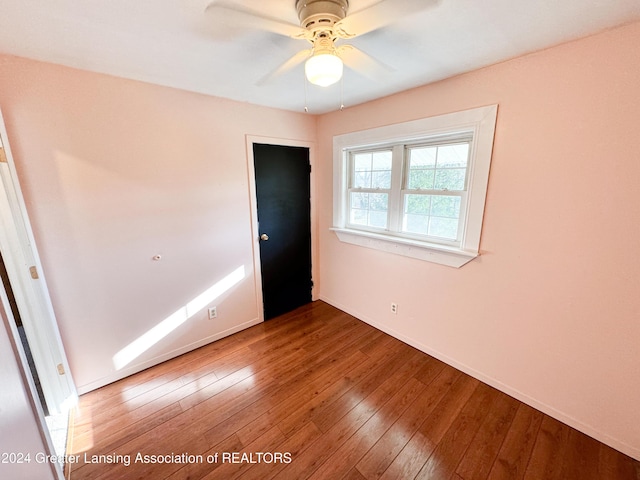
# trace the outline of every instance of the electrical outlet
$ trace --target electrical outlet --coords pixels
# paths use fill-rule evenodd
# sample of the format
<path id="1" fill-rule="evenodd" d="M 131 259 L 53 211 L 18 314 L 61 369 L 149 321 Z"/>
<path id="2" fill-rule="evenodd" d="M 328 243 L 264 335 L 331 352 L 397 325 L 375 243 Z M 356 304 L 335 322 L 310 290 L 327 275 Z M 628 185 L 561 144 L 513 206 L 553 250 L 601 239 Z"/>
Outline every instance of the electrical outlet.
<path id="1" fill-rule="evenodd" d="M 398 305 L 395 303 L 391 303 L 391 311 L 393 314 L 397 314 L 398 310 Z"/>
<path id="2" fill-rule="evenodd" d="M 217 307 L 211 307 L 208 309 L 208 313 L 209 319 L 213 319 L 217 318 Z"/>

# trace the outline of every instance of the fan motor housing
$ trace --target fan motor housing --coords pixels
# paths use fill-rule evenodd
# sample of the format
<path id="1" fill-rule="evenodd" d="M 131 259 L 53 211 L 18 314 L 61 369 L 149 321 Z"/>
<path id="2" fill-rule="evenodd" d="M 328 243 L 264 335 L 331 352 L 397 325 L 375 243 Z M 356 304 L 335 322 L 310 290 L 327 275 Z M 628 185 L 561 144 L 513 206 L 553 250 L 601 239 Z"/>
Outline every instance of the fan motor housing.
<path id="1" fill-rule="evenodd" d="M 311 31 L 329 29 L 336 23 L 344 18 L 347 14 L 349 5 L 348 0 L 296 0 L 296 8 L 301 26 L 306 29 Z"/>

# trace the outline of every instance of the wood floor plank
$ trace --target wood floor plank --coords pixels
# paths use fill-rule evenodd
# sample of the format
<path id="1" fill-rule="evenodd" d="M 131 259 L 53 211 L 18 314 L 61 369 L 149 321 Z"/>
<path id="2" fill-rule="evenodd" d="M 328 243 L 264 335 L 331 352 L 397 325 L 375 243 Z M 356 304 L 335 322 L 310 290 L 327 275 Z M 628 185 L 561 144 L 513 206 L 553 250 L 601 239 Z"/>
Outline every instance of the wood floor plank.
<path id="1" fill-rule="evenodd" d="M 433 450 L 434 446 L 430 440 L 418 430 L 404 447 L 389 466 L 379 478 L 383 480 L 396 480 L 413 479 L 425 464 Z"/>
<path id="2" fill-rule="evenodd" d="M 72 417 L 68 454 L 88 454 L 89 461 L 66 465 L 65 474 L 69 480 L 128 480 L 132 479 L 183 480 L 240 478 L 245 480 L 342 478 L 352 480 L 438 478 L 450 480 L 521 479 L 639 480 L 640 463 L 598 442 L 325 303 L 315 302 L 80 397 L 80 408 Z M 238 462 L 105 463 L 91 461 L 92 456 L 120 455 L 119 459 L 140 455 L 220 455 L 224 453 L 240 455 Z M 279 452 L 286 461 L 272 463 L 251 461 L 263 452 Z"/>
<path id="3" fill-rule="evenodd" d="M 342 417 L 364 398 L 374 391 L 392 374 L 406 364 L 408 357 L 414 353 L 410 347 L 402 346 L 396 355 L 386 363 L 379 366 L 376 370 L 372 370 L 366 378 L 333 402 L 320 409 L 317 410 L 313 418 L 314 423 L 323 431 L 327 431 Z"/>
<path id="4" fill-rule="evenodd" d="M 94 434 L 88 437 L 84 436 L 79 439 L 74 436 L 73 440 L 73 444 L 69 446 L 68 452 L 73 454 L 82 453 L 88 451 L 114 451 L 123 445 L 143 434 L 150 431 L 182 413 L 182 410 L 178 403 L 174 403 L 136 422 L 124 422 L 114 427 L 112 423 L 108 429 L 103 430 L 101 425 L 97 426 Z"/>
<path id="5" fill-rule="evenodd" d="M 310 400 L 304 403 L 294 410 L 289 411 L 287 415 L 279 420 L 279 426 L 284 433 L 289 436 L 304 424 L 312 421 L 319 411 L 337 399 L 341 398 L 345 393 L 353 388 L 361 382 L 371 373 L 387 362 L 398 353 L 395 349 L 380 348 L 374 352 L 370 352 L 368 361 L 357 366 L 340 377 L 336 378 L 332 385 L 317 394 Z"/>
<path id="6" fill-rule="evenodd" d="M 527 469 L 524 476 L 525 480 L 534 480 L 542 478 L 550 480 L 561 479 L 563 461 L 571 429 L 566 425 L 550 417 L 544 417 L 535 443 Z"/>
<path id="7" fill-rule="evenodd" d="M 466 454 L 456 469 L 458 475 L 466 480 L 482 480 L 487 478 L 517 411 L 519 402 L 513 398 L 496 390 L 496 395 L 484 421 L 467 450 Z"/>
<path id="8" fill-rule="evenodd" d="M 220 380 L 211 384 L 200 390 L 181 399 L 180 403 L 183 409 L 187 410 L 195 407 L 201 403 L 211 402 L 216 397 L 222 393 L 228 388 L 231 388 L 238 383 L 234 380 L 241 377 L 249 381 L 244 383 L 252 384 L 250 379 L 256 379 L 261 378 L 272 379 L 288 370 L 299 361 L 305 358 L 304 352 L 297 350 L 290 350 L 277 355 L 273 354 L 262 359 L 269 364 L 269 368 L 257 368 L 253 363 L 254 358 L 247 358 L 245 366 L 227 375 L 219 376 Z M 199 408 L 208 408 L 205 405 Z"/>
<path id="9" fill-rule="evenodd" d="M 369 342 L 360 349 L 364 353 L 369 356 L 375 355 L 377 351 L 382 350 L 386 350 L 390 349 L 393 343 L 393 337 L 391 337 L 378 330 L 374 330 L 375 334 Z"/>
<path id="10" fill-rule="evenodd" d="M 396 479 L 415 478 L 429 458 L 479 384 L 479 382 L 466 375 L 456 372 L 457 376 L 452 385 L 433 411 L 422 423 L 410 440 L 400 452 L 380 478 L 385 480 Z"/>
<path id="11" fill-rule="evenodd" d="M 564 478 L 578 478 L 586 480 L 599 480 L 600 443 L 588 436 L 582 433 L 572 429 L 569 433 L 569 437 L 563 458 L 562 472 L 561 476 Z"/>
<path id="12" fill-rule="evenodd" d="M 148 476 L 140 478 L 158 478 L 164 480 L 198 480 L 210 475 L 223 465 L 221 457 L 222 452 L 238 452 L 245 447 L 236 435 L 232 435 L 203 453 L 203 462 L 191 462 L 184 465 L 177 469 L 173 469 L 172 473 L 168 472 L 164 472 L 154 477 Z M 209 462 L 209 455 L 214 455 L 219 454 Z M 152 472 L 144 472 L 148 475 Z"/>
<path id="13" fill-rule="evenodd" d="M 424 384 L 412 378 L 402 385 L 398 385 L 398 389 L 388 401 L 350 438 L 338 448 L 328 461 L 326 461 L 309 479 L 322 480 L 328 478 L 341 478 L 353 468 L 396 421 L 408 407 L 416 401 L 426 388 Z"/>
<path id="14" fill-rule="evenodd" d="M 242 348 L 239 341 L 226 343 L 218 348 L 207 348 L 198 355 L 184 355 L 169 361 L 169 365 L 163 365 L 163 374 L 151 375 L 155 373 L 159 373 L 161 369 L 148 369 L 132 377 L 138 381 L 133 385 L 129 385 L 123 381 L 118 395 L 113 395 L 93 404 L 94 410 L 106 416 L 111 414 L 110 410 L 122 403 L 131 402 L 141 403 L 141 396 L 154 397 L 153 392 L 163 388 L 169 383 L 184 382 L 189 377 L 197 378 L 214 375 L 210 366 L 220 358 Z"/>
<path id="15" fill-rule="evenodd" d="M 356 468 L 352 468 L 342 479 L 343 480 L 367 480 L 362 475 Z"/>
<path id="16" fill-rule="evenodd" d="M 403 414 L 393 426 L 389 428 L 379 440 L 355 466 L 364 477 L 370 480 L 379 478 L 394 460 L 399 453 L 406 445 L 422 423 L 433 411 L 460 374 L 454 368 L 447 368 L 442 367 L 439 375 L 426 387 L 424 393 Z"/>
<path id="17" fill-rule="evenodd" d="M 283 470 L 276 478 L 286 479 L 291 478 L 307 478 L 317 470 L 336 450 L 356 432 L 383 406 L 397 389 L 399 382 L 406 378 L 405 372 L 398 368 L 395 372 L 387 377 L 385 381 L 378 385 L 376 389 L 353 404 L 350 410 L 342 416 L 326 431 L 318 427 L 324 434 L 321 438 Z M 410 362 L 415 352 L 406 349 L 401 366 Z"/>
<path id="18" fill-rule="evenodd" d="M 419 369 L 415 373 L 414 377 L 426 385 L 428 385 L 445 369 L 446 365 L 442 362 L 432 357 L 427 357 L 429 361 Z"/>
<path id="19" fill-rule="evenodd" d="M 416 476 L 416 480 L 439 478 L 450 478 L 455 472 L 458 465 L 485 418 L 491 405 L 498 396 L 497 391 L 484 384 L 480 384 L 474 391 L 472 395 L 440 441 L 430 457 Z"/>
<path id="20" fill-rule="evenodd" d="M 429 438 L 434 446 L 438 444 L 480 384 L 478 380 L 463 374 L 458 377 L 432 414 L 425 420 L 419 428 L 419 430 L 425 437 Z"/>
<path id="21" fill-rule="evenodd" d="M 82 429 L 76 431 L 76 439 L 81 441 L 88 437 L 90 442 L 95 437 L 103 438 L 110 432 L 119 431 L 123 428 L 157 415 L 169 407 L 178 404 L 187 395 L 195 393 L 201 389 L 202 383 L 216 383 L 218 378 L 214 375 L 210 377 L 203 377 L 202 382 L 195 381 L 185 385 L 178 381 L 175 385 L 172 381 L 166 384 L 169 388 L 160 392 L 155 392 L 158 396 L 139 406 L 135 404 L 125 403 L 120 405 L 116 415 L 111 415 L 106 418 L 100 414 L 92 418 L 89 425 L 83 425 Z"/>
<path id="22" fill-rule="evenodd" d="M 271 451 L 272 446 L 281 443 L 285 438 L 277 426 L 273 427 L 240 450 L 233 452 L 225 452 L 233 455 L 228 462 L 223 463 L 214 471 L 202 478 L 205 480 L 213 480 L 223 478 L 230 480 L 237 478 L 248 471 L 251 467 L 264 461 L 273 461 L 273 456 L 275 452 Z"/>
<path id="23" fill-rule="evenodd" d="M 118 449 L 119 453 L 135 455 L 139 452 L 152 451 L 152 454 L 165 454 L 178 451 L 200 454 L 204 453 L 210 446 L 204 437 L 205 431 L 209 429 L 212 422 L 217 422 L 231 415 L 256 399 L 274 390 L 273 379 L 267 372 L 258 372 L 257 374 L 238 383 L 220 393 L 214 397 L 187 410 L 152 430 L 141 435 L 123 445 Z M 91 471 L 100 465 L 89 465 L 87 470 Z M 154 466 L 148 468 L 156 470 Z"/>
<path id="24" fill-rule="evenodd" d="M 99 430 L 112 429 L 117 426 L 111 423 L 121 423 L 125 421 L 132 423 L 148 416 L 160 410 L 177 399 L 185 409 L 193 405 L 185 403 L 196 398 L 200 386 L 216 384 L 213 388 L 218 390 L 225 382 L 216 383 L 218 378 L 214 372 L 200 376 L 191 371 L 188 375 L 183 375 L 135 397 L 133 401 L 125 402 L 127 410 L 123 410 L 121 404 L 118 416 L 113 416 L 110 410 L 104 411 L 105 405 L 101 404 L 97 414 L 90 419 L 92 423 L 100 425 Z M 245 374 L 249 375 L 256 369 L 245 369 L 245 372 L 241 372 L 241 376 Z M 212 390 L 207 390 L 204 396 L 205 399 L 212 396 Z M 76 433 L 80 438 L 83 433 L 83 429 L 77 428 Z M 218 359 L 222 362 L 229 356 L 223 355 Z M 90 433 L 94 434 L 102 433 L 94 428 Z M 187 365 L 194 367 L 197 362 L 191 362 Z M 245 356 L 243 363 L 248 364 L 249 360 Z M 281 357 L 287 352 L 280 352 Z M 227 377 L 225 381 L 234 379 Z M 234 355 L 239 350 L 234 350 Z M 187 383 L 187 378 L 192 381 Z M 168 395 L 172 394 L 173 399 Z"/>
<path id="25" fill-rule="evenodd" d="M 487 478 L 517 411 L 519 402 L 503 393 L 498 394 L 484 421 L 469 447 L 466 454 L 457 469 L 458 475 L 466 480 L 483 480 Z M 537 477 L 546 479 L 548 477 Z"/>
<path id="26" fill-rule="evenodd" d="M 337 378 L 362 364 L 367 357 L 357 349 L 351 356 L 345 355 L 333 348 L 326 347 L 310 358 L 305 369 L 301 369 L 297 374 L 284 376 L 285 380 L 279 380 L 279 391 L 271 398 L 269 403 L 264 402 L 253 404 L 235 415 L 223 423 L 215 426 L 206 435 L 211 442 L 230 431 L 235 431 L 244 442 L 249 442 L 262 432 L 317 396 L 327 388 L 335 384 Z M 367 343 L 371 332 L 367 332 L 360 336 L 352 336 L 350 343 L 343 343 L 356 349 L 362 342 Z"/>
<path id="27" fill-rule="evenodd" d="M 299 403 L 303 403 L 309 400 L 305 395 L 312 395 L 317 391 L 321 391 L 329 385 L 329 378 L 324 378 L 330 376 L 332 380 L 342 371 L 362 362 L 366 356 L 359 351 L 343 359 L 339 363 L 332 365 L 332 369 L 320 375 L 314 375 L 305 376 L 304 381 L 300 379 L 299 384 L 281 386 L 271 397 L 269 402 L 255 402 L 224 421 L 215 425 L 204 434 L 210 442 L 215 443 L 231 433 L 237 432 L 243 442 L 249 442 L 276 423 L 286 412 L 295 409 Z"/>
<path id="28" fill-rule="evenodd" d="M 112 397 L 120 397 L 125 394 L 132 396 L 139 391 L 144 391 L 156 385 L 158 381 L 162 382 L 167 378 L 174 378 L 174 374 L 181 375 L 190 369 L 189 364 L 202 358 L 214 359 L 219 352 L 226 354 L 242 346 L 235 336 L 230 336 L 196 350 L 167 361 L 161 364 L 162 368 L 149 368 L 119 381 L 80 396 L 79 407 L 102 409 L 105 402 L 113 402 Z"/>
<path id="29" fill-rule="evenodd" d="M 523 478 L 534 446 L 543 417 L 540 412 L 524 404 L 520 404 L 509 430 L 490 473 L 489 478 L 498 480 L 501 479 L 508 479 L 515 480 Z"/>
<path id="30" fill-rule="evenodd" d="M 640 480 L 640 463 L 634 461 L 629 457 L 625 455 L 604 444 L 600 444 L 599 463 L 598 471 L 600 480 L 633 479 Z"/>
<path id="31" fill-rule="evenodd" d="M 291 436 L 273 447 L 270 451 L 282 453 L 288 455 L 284 461 L 272 464 L 265 463 L 253 466 L 241 476 L 242 480 L 267 480 L 271 479 L 284 469 L 290 462 L 290 460 L 296 458 L 318 439 L 323 434 L 313 423 L 309 422 L 304 425 Z"/>

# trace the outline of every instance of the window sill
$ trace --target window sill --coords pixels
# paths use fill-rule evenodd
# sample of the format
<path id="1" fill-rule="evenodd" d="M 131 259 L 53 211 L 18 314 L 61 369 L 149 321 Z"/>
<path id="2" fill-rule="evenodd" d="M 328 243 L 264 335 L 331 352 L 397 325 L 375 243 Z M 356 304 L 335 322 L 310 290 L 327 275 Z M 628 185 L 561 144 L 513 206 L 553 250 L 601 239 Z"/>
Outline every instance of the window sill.
<path id="1" fill-rule="evenodd" d="M 453 267 L 458 269 L 478 256 L 478 253 L 465 251 L 454 247 L 449 247 L 400 237 L 396 237 L 364 231 L 341 228 L 334 228 L 329 229 L 335 232 L 339 240 L 343 242 L 405 256 Z"/>

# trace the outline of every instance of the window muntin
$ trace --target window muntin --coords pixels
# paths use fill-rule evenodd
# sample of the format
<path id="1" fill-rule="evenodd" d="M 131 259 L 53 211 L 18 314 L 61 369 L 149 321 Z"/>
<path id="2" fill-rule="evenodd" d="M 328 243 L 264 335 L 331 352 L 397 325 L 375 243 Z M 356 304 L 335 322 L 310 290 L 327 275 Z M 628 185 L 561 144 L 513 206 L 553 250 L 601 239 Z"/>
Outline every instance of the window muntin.
<path id="1" fill-rule="evenodd" d="M 423 142 L 418 144 L 394 144 L 387 147 L 367 150 L 357 149 L 348 151 L 349 185 L 347 193 L 348 217 L 349 228 L 377 231 L 449 245 L 459 245 L 465 208 L 470 146 L 471 141 L 468 137 L 457 140 Z M 394 180 L 396 176 L 402 177 L 398 181 Z"/>

